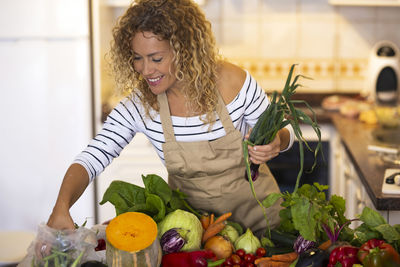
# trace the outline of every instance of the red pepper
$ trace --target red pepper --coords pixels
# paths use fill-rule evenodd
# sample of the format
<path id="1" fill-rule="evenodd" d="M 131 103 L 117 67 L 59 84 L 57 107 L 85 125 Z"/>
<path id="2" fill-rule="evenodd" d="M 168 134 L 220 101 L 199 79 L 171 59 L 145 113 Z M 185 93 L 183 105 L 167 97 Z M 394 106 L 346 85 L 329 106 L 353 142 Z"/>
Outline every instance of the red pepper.
<path id="1" fill-rule="evenodd" d="M 354 263 L 355 264 L 360 263 L 360 262 L 357 257 L 357 253 L 359 249 L 357 247 L 349 246 L 341 246 L 337 247 L 332 251 L 330 255 L 328 267 L 334 267 L 336 263 L 340 263 L 343 267 L 352 267 Z"/>
<path id="2" fill-rule="evenodd" d="M 359 260 L 363 263 L 363 266 L 368 267 L 374 267 L 378 266 L 383 267 L 400 266 L 400 255 L 391 245 L 387 243 L 383 240 L 375 239 L 371 239 L 363 244 L 360 248 L 358 255 Z"/>
<path id="3" fill-rule="evenodd" d="M 107 249 L 106 248 L 106 244 L 105 239 L 101 239 L 103 238 L 97 240 L 97 246 L 95 247 L 95 251 L 99 251 Z"/>
<path id="4" fill-rule="evenodd" d="M 207 259 L 215 260 L 216 258 L 215 254 L 210 250 L 198 250 L 200 251 L 182 252 L 171 253 L 163 255 L 162 260 L 162 266 L 165 267 L 178 267 L 176 266 L 183 267 L 207 267 L 208 264 Z"/>

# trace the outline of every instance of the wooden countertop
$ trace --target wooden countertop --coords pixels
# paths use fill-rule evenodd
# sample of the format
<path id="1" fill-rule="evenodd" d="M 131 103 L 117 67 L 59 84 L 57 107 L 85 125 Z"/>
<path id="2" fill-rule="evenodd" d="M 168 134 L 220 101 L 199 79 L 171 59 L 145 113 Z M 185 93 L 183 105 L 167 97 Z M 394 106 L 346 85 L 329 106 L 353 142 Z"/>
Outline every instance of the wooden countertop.
<path id="1" fill-rule="evenodd" d="M 384 194 L 382 192 L 382 185 L 384 178 L 384 173 L 387 168 L 400 168 L 400 165 L 383 162 L 377 155 L 377 154 L 368 150 L 368 145 L 375 143 L 371 132 L 378 127 L 365 124 L 356 119 L 349 119 L 337 113 L 331 114 L 331 119 L 353 164 L 358 175 L 374 205 L 377 210 L 400 210 L 400 195 Z"/>

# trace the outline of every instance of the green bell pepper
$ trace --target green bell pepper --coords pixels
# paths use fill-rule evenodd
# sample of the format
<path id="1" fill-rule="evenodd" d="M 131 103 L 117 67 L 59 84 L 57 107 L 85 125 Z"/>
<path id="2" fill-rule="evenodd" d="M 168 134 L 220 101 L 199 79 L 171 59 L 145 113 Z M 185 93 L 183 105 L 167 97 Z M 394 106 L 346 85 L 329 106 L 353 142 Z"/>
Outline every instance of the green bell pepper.
<path id="1" fill-rule="evenodd" d="M 382 240 L 375 239 L 371 239 L 363 244 L 360 248 L 357 254 L 358 258 L 362 263 L 364 267 L 400 267 L 400 256 L 398 252 L 389 244 Z"/>

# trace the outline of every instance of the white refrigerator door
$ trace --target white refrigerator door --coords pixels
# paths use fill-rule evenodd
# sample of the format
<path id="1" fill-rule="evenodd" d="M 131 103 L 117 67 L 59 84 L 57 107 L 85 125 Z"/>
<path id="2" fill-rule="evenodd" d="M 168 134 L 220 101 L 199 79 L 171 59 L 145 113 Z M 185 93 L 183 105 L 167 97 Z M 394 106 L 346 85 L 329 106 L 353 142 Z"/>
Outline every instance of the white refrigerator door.
<path id="1" fill-rule="evenodd" d="M 39 223 L 47 221 L 57 196 L 65 172 L 75 156 L 84 148 L 92 136 L 90 66 L 90 49 L 88 31 L 88 2 L 81 0 L 35 0 L 31 1 L 15 0 L 3 0 L 0 5 L 0 86 L 2 93 L 0 109 L 2 116 L 0 145 L 2 153 L 0 155 L 0 212 L 2 216 L 0 223 L 0 230 L 36 230 Z M 92 185 L 71 210 L 71 215 L 77 224 L 82 224 L 88 217 L 88 223 L 94 223 L 94 195 Z"/>

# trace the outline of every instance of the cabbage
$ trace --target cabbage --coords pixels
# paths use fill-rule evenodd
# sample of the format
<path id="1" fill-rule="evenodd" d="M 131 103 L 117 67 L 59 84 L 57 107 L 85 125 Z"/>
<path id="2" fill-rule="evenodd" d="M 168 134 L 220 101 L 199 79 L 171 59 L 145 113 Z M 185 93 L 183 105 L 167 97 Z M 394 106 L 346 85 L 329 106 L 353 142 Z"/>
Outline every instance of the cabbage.
<path id="1" fill-rule="evenodd" d="M 234 227 L 230 225 L 226 225 L 222 231 L 219 234 L 223 236 L 228 237 L 232 244 L 233 243 L 237 240 L 237 239 L 239 236 L 239 232 Z"/>
<path id="2" fill-rule="evenodd" d="M 255 253 L 257 249 L 257 248 L 261 247 L 261 243 L 259 239 L 256 236 L 255 237 L 250 229 L 251 228 L 247 228 L 246 232 L 243 234 L 235 241 L 234 246 L 236 250 L 240 249 L 244 249 L 246 253 L 256 254 Z"/>
<path id="3" fill-rule="evenodd" d="M 186 244 L 182 247 L 181 251 L 188 251 L 199 250 L 201 246 L 201 240 L 203 232 L 202 224 L 198 218 L 192 213 L 183 210 L 177 209 L 166 216 L 158 225 L 158 235 L 160 239 L 165 232 L 173 228 L 180 228 L 188 231 L 186 238 Z"/>

